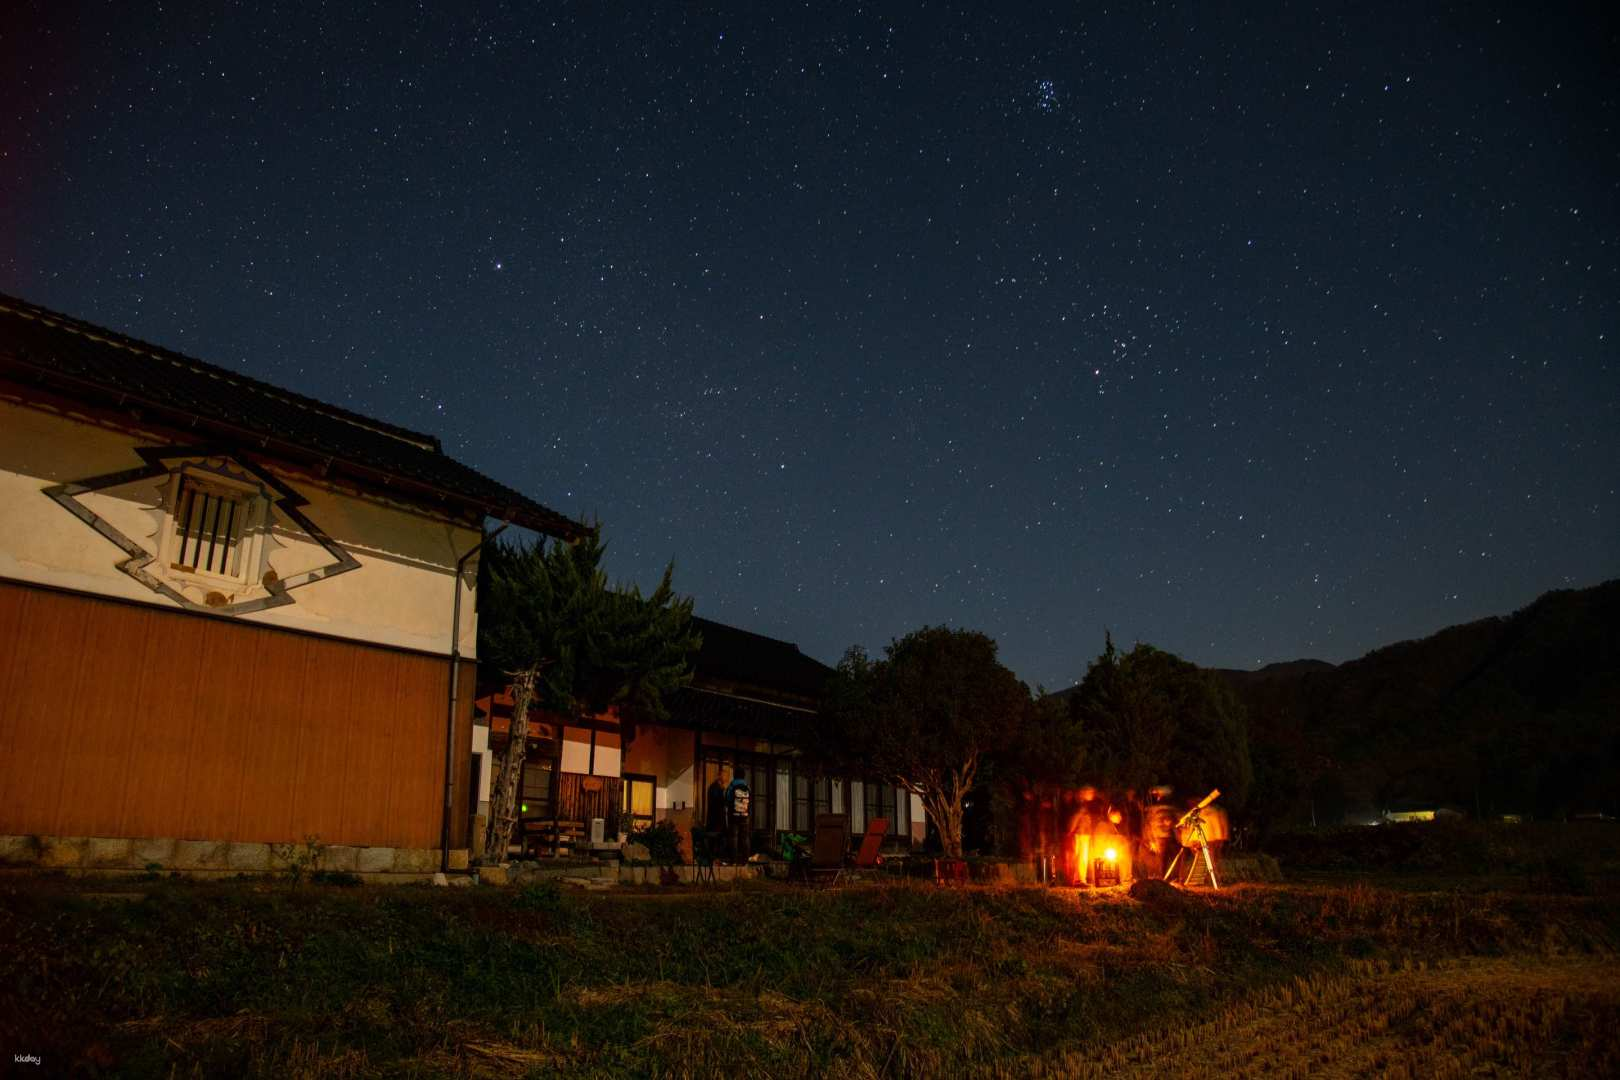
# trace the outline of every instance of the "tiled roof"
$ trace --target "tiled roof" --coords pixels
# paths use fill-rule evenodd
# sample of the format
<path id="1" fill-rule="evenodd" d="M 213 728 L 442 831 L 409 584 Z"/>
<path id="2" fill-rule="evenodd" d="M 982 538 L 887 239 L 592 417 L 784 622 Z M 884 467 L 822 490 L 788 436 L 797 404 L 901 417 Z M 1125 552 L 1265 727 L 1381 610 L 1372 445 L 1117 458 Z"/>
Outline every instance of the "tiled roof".
<path id="1" fill-rule="evenodd" d="M 768 739 L 775 742 L 793 744 L 800 741 L 805 730 L 815 723 L 816 715 L 812 710 L 787 707 L 759 700 L 709 692 L 695 685 L 676 691 L 667 702 L 670 725 L 691 730 Z"/>
<path id="2" fill-rule="evenodd" d="M 579 524 L 444 454 L 438 438 L 362 415 L 0 294 L 0 374 L 70 397 L 120 409 L 138 410 L 143 418 L 205 433 L 211 439 L 236 443 L 352 476 L 358 483 L 466 511 L 489 515 L 553 536 L 572 539 L 585 532 Z"/>
<path id="3" fill-rule="evenodd" d="M 794 742 L 814 720 L 826 680 L 833 674 L 832 669 L 804 654 L 793 644 L 695 616 L 693 626 L 702 635 L 702 645 L 694 663 L 693 684 L 676 692 L 669 700 L 669 723 L 679 727 Z"/>
<path id="4" fill-rule="evenodd" d="M 796 645 L 695 616 L 693 624 L 704 640 L 694 663 L 694 682 L 670 695 L 666 702 L 670 726 L 794 743 L 814 722 L 824 683 L 833 670 L 800 652 Z M 478 698 L 479 710 L 492 718 L 509 717 L 513 703 L 509 693 L 503 691 Z M 531 722 L 553 722 L 551 715 L 531 706 Z"/>
<path id="5" fill-rule="evenodd" d="M 832 669 L 799 651 L 795 644 L 771 638 L 700 617 L 693 617 L 693 627 L 702 636 L 702 645 L 695 662 L 696 682 L 700 686 L 717 680 L 759 689 L 789 699 L 808 699 L 808 703 L 819 701 L 825 681 L 833 674 Z"/>

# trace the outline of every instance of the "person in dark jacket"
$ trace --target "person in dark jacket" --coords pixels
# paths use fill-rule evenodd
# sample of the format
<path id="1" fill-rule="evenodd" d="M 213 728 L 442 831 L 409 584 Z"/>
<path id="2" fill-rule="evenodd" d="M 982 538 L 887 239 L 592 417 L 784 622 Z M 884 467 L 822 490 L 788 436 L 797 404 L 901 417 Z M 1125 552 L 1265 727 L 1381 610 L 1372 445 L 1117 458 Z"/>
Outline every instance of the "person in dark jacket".
<path id="1" fill-rule="evenodd" d="M 732 782 L 726 788 L 724 801 L 728 811 L 732 858 L 739 863 L 746 862 L 750 855 L 751 839 L 751 792 L 743 774 L 741 767 L 734 769 Z"/>
<path id="2" fill-rule="evenodd" d="M 710 855 L 717 858 L 722 854 L 722 847 L 728 834 L 728 806 L 725 787 L 722 783 L 722 779 L 718 774 L 706 789 L 704 829 Z"/>

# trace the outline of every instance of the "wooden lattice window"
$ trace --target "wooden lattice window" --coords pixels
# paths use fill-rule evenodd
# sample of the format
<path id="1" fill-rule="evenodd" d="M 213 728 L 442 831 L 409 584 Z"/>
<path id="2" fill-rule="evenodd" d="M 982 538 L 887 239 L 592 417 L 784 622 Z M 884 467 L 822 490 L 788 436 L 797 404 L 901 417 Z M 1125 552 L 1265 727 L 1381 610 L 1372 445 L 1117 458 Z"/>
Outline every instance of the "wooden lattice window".
<path id="1" fill-rule="evenodd" d="M 233 578 L 241 576 L 240 562 L 243 536 L 253 501 L 248 493 L 184 474 L 180 479 L 179 494 L 173 519 L 175 530 L 172 568 L 191 573 L 204 573 Z"/>
<path id="2" fill-rule="evenodd" d="M 887 835 L 898 834 L 900 828 L 899 807 L 900 792 L 895 786 L 868 780 L 864 785 L 865 816 L 868 822 L 880 817 L 888 820 Z"/>

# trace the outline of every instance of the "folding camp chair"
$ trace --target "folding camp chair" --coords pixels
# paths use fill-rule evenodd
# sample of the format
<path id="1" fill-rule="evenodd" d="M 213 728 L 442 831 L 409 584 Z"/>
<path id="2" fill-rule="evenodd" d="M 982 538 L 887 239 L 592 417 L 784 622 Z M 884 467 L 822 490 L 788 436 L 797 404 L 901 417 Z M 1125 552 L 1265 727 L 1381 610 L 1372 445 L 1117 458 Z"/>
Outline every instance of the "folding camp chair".
<path id="1" fill-rule="evenodd" d="M 807 872 L 810 883 L 835 884 L 842 876 L 849 838 L 847 816 L 840 814 L 818 814 Z"/>
<path id="2" fill-rule="evenodd" d="M 873 871 L 881 862 L 880 847 L 887 834 L 889 820 L 885 818 L 876 818 L 869 821 L 858 852 L 853 863 L 854 871 Z"/>
<path id="3" fill-rule="evenodd" d="M 694 865 L 694 883 L 706 882 L 717 884 L 714 853 L 719 843 L 718 837 L 706 830 L 693 828 L 692 833 L 693 861 Z"/>

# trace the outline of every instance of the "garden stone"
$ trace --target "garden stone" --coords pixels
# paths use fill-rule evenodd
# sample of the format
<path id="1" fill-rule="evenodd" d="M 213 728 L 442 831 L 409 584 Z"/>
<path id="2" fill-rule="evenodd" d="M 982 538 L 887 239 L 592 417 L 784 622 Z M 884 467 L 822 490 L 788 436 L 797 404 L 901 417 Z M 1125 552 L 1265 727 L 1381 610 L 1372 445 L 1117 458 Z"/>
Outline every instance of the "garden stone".
<path id="1" fill-rule="evenodd" d="M 1142 878 L 1132 883 L 1127 891 L 1130 897 L 1159 912 L 1170 913 L 1184 909 L 1188 903 L 1188 897 L 1178 889 L 1156 878 Z"/>
<path id="2" fill-rule="evenodd" d="M 133 842 L 131 853 L 131 864 L 143 868 L 154 864 L 166 868 L 171 864 L 175 856 L 178 841 L 173 838 L 145 838 Z"/>
<path id="3" fill-rule="evenodd" d="M 32 866 L 38 863 L 41 845 L 37 837 L 23 835 L 0 836 L 0 865 Z"/>
<path id="4" fill-rule="evenodd" d="M 189 870 L 211 870 L 224 869 L 226 864 L 226 856 L 229 845 L 223 842 L 214 841 L 181 840 L 176 843 L 172 865 L 174 869 Z"/>
<path id="5" fill-rule="evenodd" d="M 64 837 L 42 837 L 38 865 L 51 868 L 78 866 L 82 862 L 86 838 Z"/>
<path id="6" fill-rule="evenodd" d="M 228 848 L 226 855 L 227 868 L 240 871 L 263 871 L 269 869 L 271 852 L 269 845 L 262 843 L 231 843 Z"/>
<path id="7" fill-rule="evenodd" d="M 322 849 L 318 862 L 319 868 L 326 871 L 353 873 L 358 870 L 360 848 L 349 845 L 331 845 Z"/>
<path id="8" fill-rule="evenodd" d="M 357 873 L 387 873 L 393 871 L 395 848 L 389 847 L 374 846 L 359 848 L 357 858 Z"/>
<path id="9" fill-rule="evenodd" d="M 85 842 L 82 865 L 98 867 L 121 867 L 129 865 L 132 841 L 126 838 L 88 838 Z"/>
<path id="10" fill-rule="evenodd" d="M 395 850 L 392 870 L 397 873 L 407 873 L 424 874 L 437 870 L 441 854 L 435 849 L 412 848 Z"/>

